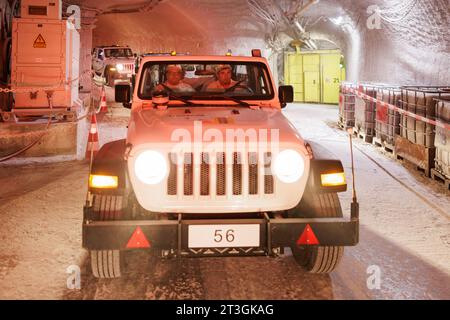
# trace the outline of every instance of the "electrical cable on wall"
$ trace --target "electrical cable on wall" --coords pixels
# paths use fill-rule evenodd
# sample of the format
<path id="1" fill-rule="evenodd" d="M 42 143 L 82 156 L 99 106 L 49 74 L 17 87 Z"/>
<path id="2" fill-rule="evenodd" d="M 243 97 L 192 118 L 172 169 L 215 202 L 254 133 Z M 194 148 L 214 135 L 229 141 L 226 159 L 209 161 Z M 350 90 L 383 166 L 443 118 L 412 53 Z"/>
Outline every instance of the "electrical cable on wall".
<path id="1" fill-rule="evenodd" d="M 402 6 L 398 9 L 390 8 L 389 10 L 388 8 L 377 10 L 377 12 L 380 18 L 385 21 L 392 24 L 398 23 L 403 21 L 412 11 L 416 6 L 418 2 L 418 0 L 412 0 L 405 4 L 403 2 Z M 389 17 L 392 16 L 399 16 L 397 15 L 402 15 L 399 17 L 395 18 Z"/>

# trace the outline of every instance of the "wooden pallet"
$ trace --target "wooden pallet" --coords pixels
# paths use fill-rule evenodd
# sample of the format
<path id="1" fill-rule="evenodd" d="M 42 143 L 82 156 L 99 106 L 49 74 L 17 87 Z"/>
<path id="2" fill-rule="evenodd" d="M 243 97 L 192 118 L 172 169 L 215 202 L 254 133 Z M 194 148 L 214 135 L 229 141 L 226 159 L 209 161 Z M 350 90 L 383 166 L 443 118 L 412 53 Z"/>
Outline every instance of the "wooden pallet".
<path id="1" fill-rule="evenodd" d="M 352 125 L 348 125 L 347 123 L 347 126 L 343 123 L 348 122 L 346 123 L 350 122 L 354 122 L 355 121 L 347 120 L 345 122 L 343 117 L 339 117 L 338 123 L 338 127 L 343 130 L 345 131 L 348 127 L 349 128 L 353 127 L 353 123 Z"/>
<path id="2" fill-rule="evenodd" d="M 434 167 L 434 161 L 436 152 L 436 148 L 428 148 L 422 145 L 414 144 L 405 138 L 396 135 L 394 153 L 398 161 L 399 160 L 407 161 L 416 166 L 417 170 L 423 172 L 427 177 L 431 177 L 431 171 Z"/>
<path id="3" fill-rule="evenodd" d="M 431 176 L 433 180 L 443 183 L 446 189 L 446 190 L 450 190 L 450 179 L 448 178 L 443 174 L 435 169 L 431 169 Z"/>
<path id="4" fill-rule="evenodd" d="M 380 148 L 387 152 L 395 155 L 395 149 L 394 145 L 388 143 L 376 137 L 373 138 L 373 143 L 375 146 Z"/>
<path id="5" fill-rule="evenodd" d="M 373 142 L 373 138 L 375 138 L 371 135 L 368 135 L 367 133 L 362 130 L 360 130 L 356 127 L 353 128 L 354 134 L 357 138 L 361 139 L 367 143 L 372 144 Z"/>

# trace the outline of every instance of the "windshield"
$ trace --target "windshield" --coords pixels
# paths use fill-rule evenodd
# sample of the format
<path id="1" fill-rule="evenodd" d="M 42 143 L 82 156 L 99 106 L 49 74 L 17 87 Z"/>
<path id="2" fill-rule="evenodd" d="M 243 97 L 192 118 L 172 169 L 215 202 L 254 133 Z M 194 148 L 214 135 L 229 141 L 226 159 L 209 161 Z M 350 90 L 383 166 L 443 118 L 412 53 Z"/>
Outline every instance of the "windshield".
<path id="1" fill-rule="evenodd" d="M 133 55 L 131 49 L 127 48 L 115 48 L 113 49 L 105 49 L 105 55 L 107 58 L 110 57 L 132 57 Z"/>
<path id="2" fill-rule="evenodd" d="M 274 96 L 274 91 L 270 80 L 268 71 L 265 64 L 256 62 L 229 62 L 197 61 L 192 63 L 184 61 L 177 64 L 165 62 L 147 62 L 142 69 L 139 87 L 138 96 L 142 99 L 152 99 L 153 92 L 162 91 L 167 91 L 177 96 L 189 99 L 226 99 L 232 97 L 243 100 L 271 100 Z"/>

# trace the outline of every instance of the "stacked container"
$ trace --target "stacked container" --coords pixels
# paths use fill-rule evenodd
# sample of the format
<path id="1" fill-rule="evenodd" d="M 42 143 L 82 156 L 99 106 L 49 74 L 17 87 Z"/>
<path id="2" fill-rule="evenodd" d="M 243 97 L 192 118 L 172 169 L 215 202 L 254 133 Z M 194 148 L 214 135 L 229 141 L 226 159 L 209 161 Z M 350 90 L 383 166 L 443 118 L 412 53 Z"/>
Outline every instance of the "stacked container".
<path id="1" fill-rule="evenodd" d="M 400 134 L 400 114 L 394 110 L 382 105 L 381 103 L 378 103 L 376 107 L 376 138 L 374 142 L 392 151 L 394 150 L 395 136 Z M 400 87 L 380 87 L 377 92 L 377 100 L 393 105 L 398 107 L 401 95 Z"/>
<path id="2" fill-rule="evenodd" d="M 396 152 L 398 156 L 407 160 L 415 164 L 420 168 L 424 170 L 427 176 L 430 176 L 430 170 L 434 166 L 435 144 L 435 125 L 430 124 L 407 115 L 402 115 L 400 127 L 401 129 L 401 137 L 396 138 Z M 402 109 L 423 117 L 433 120 L 436 118 L 436 111 L 437 99 L 446 98 L 450 99 L 450 89 L 441 87 L 402 87 L 400 105 Z"/>
<path id="3" fill-rule="evenodd" d="M 436 150 L 435 163 L 435 170 L 431 170 L 434 177 L 437 175 L 440 179 L 444 180 L 450 181 L 450 130 L 437 126 L 436 129 L 435 146 Z M 438 100 L 436 106 L 436 120 L 446 124 L 450 124 L 450 101 L 446 100 Z"/>
<path id="4" fill-rule="evenodd" d="M 355 131 L 359 137 L 363 138 L 365 142 L 372 143 L 373 138 L 375 135 L 376 104 L 375 102 L 357 97 L 356 96 L 355 111 Z M 377 97 L 377 93 L 378 87 L 374 85 L 360 85 L 358 90 L 368 96 L 375 98 Z"/>
<path id="5" fill-rule="evenodd" d="M 339 121 L 338 123 L 341 128 L 345 129 L 354 127 L 355 123 L 355 98 L 356 98 L 355 94 L 349 91 L 350 88 L 355 90 L 356 86 L 348 83 L 342 83 L 340 87 L 339 110 Z"/>
<path id="6" fill-rule="evenodd" d="M 345 129 L 349 127 L 353 127 L 354 125 L 355 98 L 355 94 L 349 90 L 356 89 L 356 85 L 348 82 L 342 82 L 340 86 L 339 110 L 339 117 L 338 124 L 341 128 Z"/>

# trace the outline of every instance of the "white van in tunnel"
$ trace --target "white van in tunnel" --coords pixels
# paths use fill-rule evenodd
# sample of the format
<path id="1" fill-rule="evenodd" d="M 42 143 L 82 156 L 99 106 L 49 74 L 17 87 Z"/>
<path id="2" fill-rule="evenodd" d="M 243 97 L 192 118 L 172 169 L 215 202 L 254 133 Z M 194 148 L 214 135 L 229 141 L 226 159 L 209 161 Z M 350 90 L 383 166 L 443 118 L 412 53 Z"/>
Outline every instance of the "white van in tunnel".
<path id="1" fill-rule="evenodd" d="M 95 74 L 95 75 L 104 77 L 106 85 L 111 87 L 114 86 L 116 80 L 126 81 L 130 81 L 135 73 L 135 66 L 136 60 L 131 49 L 129 47 L 115 46 L 101 46 L 99 47 L 95 47 L 92 51 L 92 68 Z"/>
<path id="2" fill-rule="evenodd" d="M 95 157 L 90 175 L 89 200 L 84 208 L 83 247 L 90 251 L 93 276 L 104 278 L 120 277 L 124 250 L 152 250 L 162 256 L 190 257 L 231 256 L 276 256 L 288 246 L 299 264 L 312 273 L 329 273 L 337 267 L 342 256 L 344 247 L 357 245 L 359 237 L 359 209 L 356 200 L 352 203 L 350 218 L 344 218 L 337 193 L 348 189 L 342 162 L 314 143 L 305 141 L 281 111 L 293 98 L 293 89 L 289 85 L 276 88 L 266 59 L 261 57 L 259 50 L 254 50 L 251 57 L 215 56 L 153 56 L 143 58 L 131 95 L 131 86 L 117 83 L 115 90 L 116 101 L 131 109 L 127 138 L 104 145 Z"/>

